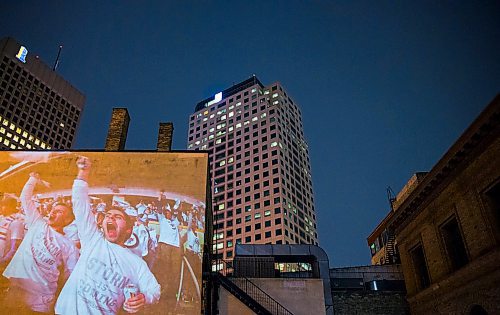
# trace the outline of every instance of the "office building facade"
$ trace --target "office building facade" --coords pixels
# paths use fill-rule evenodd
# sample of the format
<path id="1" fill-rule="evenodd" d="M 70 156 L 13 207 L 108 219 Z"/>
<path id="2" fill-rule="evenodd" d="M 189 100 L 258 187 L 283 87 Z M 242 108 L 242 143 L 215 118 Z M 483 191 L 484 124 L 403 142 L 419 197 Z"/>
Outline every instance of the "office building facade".
<path id="1" fill-rule="evenodd" d="M 0 41 L 0 149 L 31 149 L 35 150 L 52 149 L 71 149 L 74 140 L 86 97 L 51 68 L 45 64 L 25 47 L 12 38 L 5 38 Z"/>
<path id="2" fill-rule="evenodd" d="M 254 76 L 198 103 L 189 120 L 188 150 L 207 150 L 210 154 L 210 167 L 214 221 L 214 251 L 220 259 L 233 259 L 235 244 L 318 244 L 315 212 L 308 147 L 304 137 L 300 110 L 281 85 L 277 82 L 266 87 Z"/>

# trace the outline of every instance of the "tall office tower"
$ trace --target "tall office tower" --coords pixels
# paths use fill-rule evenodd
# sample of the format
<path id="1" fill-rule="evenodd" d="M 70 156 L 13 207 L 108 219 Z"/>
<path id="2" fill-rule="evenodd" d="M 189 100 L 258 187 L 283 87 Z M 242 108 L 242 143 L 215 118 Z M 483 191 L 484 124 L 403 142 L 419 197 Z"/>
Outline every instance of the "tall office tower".
<path id="1" fill-rule="evenodd" d="M 26 48 L 11 38 L 5 38 L 0 41 L 0 149 L 67 149 L 71 148 L 84 104 L 85 96 L 65 80 Z"/>
<path id="2" fill-rule="evenodd" d="M 198 103 L 189 121 L 188 150 L 208 150 L 210 154 L 211 179 L 214 214 L 214 245 L 220 258 L 232 259 L 234 245 L 238 243 L 265 244 L 293 244 L 298 243 L 317 244 L 316 221 L 308 149 L 303 133 L 300 110 L 278 82 L 265 87 L 255 76 Z"/>

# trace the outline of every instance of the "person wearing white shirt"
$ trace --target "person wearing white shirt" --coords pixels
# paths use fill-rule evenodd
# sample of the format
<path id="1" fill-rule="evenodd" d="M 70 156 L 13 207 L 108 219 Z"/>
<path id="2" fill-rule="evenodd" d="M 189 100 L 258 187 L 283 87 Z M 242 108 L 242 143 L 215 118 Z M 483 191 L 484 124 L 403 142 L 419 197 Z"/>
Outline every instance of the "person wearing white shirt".
<path id="1" fill-rule="evenodd" d="M 167 204 L 165 208 L 162 208 L 162 213 L 158 214 L 160 229 L 158 242 L 156 262 L 153 267 L 153 272 L 157 278 L 162 288 L 162 297 L 159 304 L 158 309 L 174 309 L 176 305 L 176 296 L 179 285 L 181 269 L 182 253 L 179 229 L 180 222 L 177 217 L 174 217 L 169 205 Z M 176 211 L 179 203 L 177 202 L 174 208 Z"/>
<path id="2" fill-rule="evenodd" d="M 87 182 L 91 164 L 89 159 L 85 157 L 79 157 L 77 164 L 79 168 L 78 175 L 73 184 L 72 193 L 73 210 L 80 237 L 81 247 L 81 256 L 72 273 L 62 290 L 57 301 L 55 310 L 55 314 L 116 314 L 123 308 L 126 312 L 135 313 L 142 309 L 145 305 L 157 302 L 160 296 L 160 286 L 144 261 L 124 246 L 125 241 L 131 236 L 134 221 L 125 213 L 117 209 L 108 209 L 102 223 L 102 232 L 98 227 L 91 212 L 88 195 L 89 191 Z M 129 285 L 134 285 L 138 290 L 137 294 L 125 300 L 124 288 Z"/>
<path id="3" fill-rule="evenodd" d="M 73 242 L 64 235 L 64 228 L 74 219 L 70 204 L 56 203 L 52 208 L 46 221 L 37 210 L 33 197 L 34 188 L 38 184 L 42 184 L 48 187 L 48 183 L 40 179 L 38 173 L 31 173 L 29 178 L 21 193 L 21 203 L 25 213 L 28 230 L 18 250 L 2 275 L 10 279 L 10 287 L 4 303 L 7 309 L 16 310 L 28 310 L 36 312 L 49 313 L 53 311 L 57 291 L 60 286 L 60 276 L 67 280 L 78 259 L 78 250 Z"/>

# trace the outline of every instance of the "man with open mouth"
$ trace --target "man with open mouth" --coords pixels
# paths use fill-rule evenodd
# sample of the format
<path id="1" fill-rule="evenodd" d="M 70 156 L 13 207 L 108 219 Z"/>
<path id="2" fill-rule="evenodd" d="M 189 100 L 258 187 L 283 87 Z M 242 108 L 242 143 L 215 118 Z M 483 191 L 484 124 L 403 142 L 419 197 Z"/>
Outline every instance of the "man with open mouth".
<path id="1" fill-rule="evenodd" d="M 67 279 L 75 266 L 78 259 L 79 253 L 73 241 L 64 235 L 64 228 L 73 221 L 74 217 L 70 205 L 65 203 L 54 203 L 46 221 L 39 212 L 32 197 L 36 185 L 41 184 L 48 187 L 48 183 L 40 179 L 39 174 L 32 172 L 21 193 L 21 203 L 26 215 L 26 224 L 28 228 L 26 235 L 3 275 L 11 281 L 9 291 L 5 298 L 4 303 L 8 309 L 24 312 L 26 307 L 31 311 L 43 313 L 52 313 L 54 309 L 55 298 L 61 279 Z"/>
<path id="2" fill-rule="evenodd" d="M 88 195 L 89 191 L 87 182 L 89 177 L 91 166 L 90 160 L 85 157 L 79 157 L 77 163 L 79 170 L 73 185 L 72 194 L 73 209 L 82 247 L 82 254 L 73 272 L 63 288 L 56 305 L 56 314 L 117 314 L 122 307 L 126 312 L 133 313 L 138 312 L 147 304 L 156 303 L 160 296 L 160 286 L 147 266 L 145 261 L 133 253 L 124 245 L 131 235 L 133 227 L 133 220 L 124 212 L 119 209 L 110 209 L 106 211 L 102 224 L 102 231 L 98 227 L 92 214 Z M 136 291 L 125 298 L 125 291 L 132 287 Z"/>

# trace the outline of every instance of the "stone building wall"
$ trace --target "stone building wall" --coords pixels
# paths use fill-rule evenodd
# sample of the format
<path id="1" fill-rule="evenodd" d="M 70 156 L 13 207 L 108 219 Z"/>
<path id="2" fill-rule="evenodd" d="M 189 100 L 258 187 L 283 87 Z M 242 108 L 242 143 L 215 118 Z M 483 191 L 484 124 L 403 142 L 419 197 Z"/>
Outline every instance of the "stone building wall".
<path id="1" fill-rule="evenodd" d="M 405 294 L 401 292 L 388 292 L 366 291 L 334 291 L 333 295 L 334 315 L 353 315 L 357 314 L 370 315 L 394 315 L 409 314 L 409 309 L 408 304 L 405 299 Z"/>

